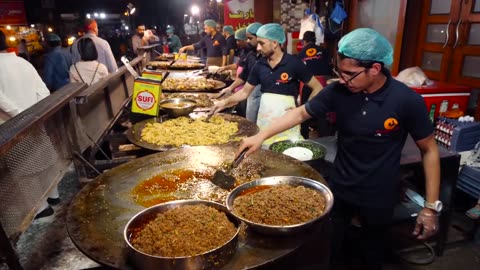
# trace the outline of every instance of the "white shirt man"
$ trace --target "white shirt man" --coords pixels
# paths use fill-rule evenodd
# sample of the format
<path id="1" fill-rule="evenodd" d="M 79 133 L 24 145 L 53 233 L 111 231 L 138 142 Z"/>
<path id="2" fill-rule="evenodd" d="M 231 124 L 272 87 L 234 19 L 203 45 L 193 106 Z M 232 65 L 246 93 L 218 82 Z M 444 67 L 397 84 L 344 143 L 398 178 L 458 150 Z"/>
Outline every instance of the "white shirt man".
<path id="1" fill-rule="evenodd" d="M 97 48 L 98 57 L 97 61 L 105 65 L 110 73 L 117 72 L 118 68 L 117 64 L 110 46 L 108 42 L 102 38 L 98 37 L 98 27 L 96 21 L 92 19 L 87 19 L 85 25 L 86 30 L 86 34 L 81 38 L 87 37 L 91 38 L 95 44 L 96 50 Z M 81 59 L 80 54 L 78 50 L 78 41 L 81 39 L 77 39 L 73 44 L 71 50 L 72 48 L 72 53 L 73 63 L 79 62 Z"/>

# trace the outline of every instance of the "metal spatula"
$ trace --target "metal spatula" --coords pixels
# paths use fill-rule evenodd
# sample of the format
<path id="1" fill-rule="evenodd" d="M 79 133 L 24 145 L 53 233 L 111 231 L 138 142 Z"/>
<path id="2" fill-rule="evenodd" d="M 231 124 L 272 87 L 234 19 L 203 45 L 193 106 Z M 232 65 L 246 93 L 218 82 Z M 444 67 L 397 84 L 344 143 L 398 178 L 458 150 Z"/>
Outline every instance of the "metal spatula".
<path id="1" fill-rule="evenodd" d="M 232 170 L 237 167 L 244 158 L 245 155 L 249 148 L 245 148 L 234 161 L 232 164 L 225 172 L 221 170 L 217 170 L 214 174 L 213 176 L 212 183 L 218 186 L 223 189 L 229 190 L 233 187 L 235 182 L 235 178 L 234 177 L 230 175 Z"/>

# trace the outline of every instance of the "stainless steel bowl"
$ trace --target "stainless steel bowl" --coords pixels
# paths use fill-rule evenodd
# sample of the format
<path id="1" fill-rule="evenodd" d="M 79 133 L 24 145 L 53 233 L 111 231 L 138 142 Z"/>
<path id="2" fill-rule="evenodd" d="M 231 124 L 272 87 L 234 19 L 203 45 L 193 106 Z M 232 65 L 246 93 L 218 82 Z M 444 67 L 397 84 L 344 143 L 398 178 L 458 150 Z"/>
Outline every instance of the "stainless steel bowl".
<path id="1" fill-rule="evenodd" d="M 178 117 L 185 116 L 189 115 L 193 111 L 196 106 L 196 101 L 192 99 L 182 98 L 168 98 L 170 99 L 166 99 L 162 100 L 159 104 L 159 107 L 164 111 L 171 117 Z M 182 102 L 186 102 L 191 103 L 194 105 L 183 107 L 173 108 L 165 107 L 165 104 L 179 104 Z"/>
<path id="2" fill-rule="evenodd" d="M 288 143 L 286 144 L 290 144 L 294 145 L 291 147 L 297 146 L 302 147 L 302 145 L 306 145 L 312 148 L 316 148 L 323 153 L 319 156 L 315 157 L 315 156 L 311 159 L 309 160 L 317 160 L 322 159 L 326 156 L 327 151 L 325 146 L 317 142 L 310 140 L 284 140 L 282 141 L 278 141 L 273 143 L 269 146 L 269 150 L 276 152 L 283 153 L 274 149 L 277 148 L 283 144 Z"/>
<path id="3" fill-rule="evenodd" d="M 142 211 L 131 218 L 125 227 L 124 232 L 124 238 L 129 248 L 129 258 L 135 269 L 146 269 L 179 270 L 214 269 L 218 269 L 222 267 L 229 261 L 236 251 L 238 240 L 240 221 L 231 214 L 224 205 L 213 202 L 201 200 L 177 200 L 153 206 Z M 154 219 L 158 214 L 177 207 L 185 206 L 187 205 L 205 205 L 216 209 L 225 213 L 230 221 L 237 227 L 237 233 L 227 243 L 217 248 L 198 255 L 185 257 L 163 257 L 146 254 L 134 248 L 130 241 L 133 232 L 140 227 L 149 221 Z"/>
<path id="4" fill-rule="evenodd" d="M 329 188 L 320 182 L 306 178 L 294 176 L 275 176 L 271 177 L 261 178 L 244 184 L 239 186 L 230 192 L 226 200 L 226 204 L 229 211 L 239 219 L 241 220 L 254 230 L 262 234 L 277 235 L 288 235 L 300 232 L 305 230 L 317 221 L 328 215 L 333 205 L 334 200 L 333 195 Z M 319 191 L 326 199 L 326 205 L 323 214 L 309 221 L 299 224 L 282 226 L 262 224 L 250 221 L 241 216 L 236 214 L 233 207 L 233 201 L 244 191 L 259 186 L 266 186 L 284 185 L 297 186 L 302 186 Z"/>

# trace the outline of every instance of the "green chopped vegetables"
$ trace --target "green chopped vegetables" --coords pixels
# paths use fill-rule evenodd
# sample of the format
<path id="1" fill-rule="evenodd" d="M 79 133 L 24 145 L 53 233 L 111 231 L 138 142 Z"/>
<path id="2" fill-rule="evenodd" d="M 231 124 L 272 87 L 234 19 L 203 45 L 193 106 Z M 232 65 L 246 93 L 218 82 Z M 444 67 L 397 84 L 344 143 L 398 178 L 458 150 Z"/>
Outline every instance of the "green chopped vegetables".
<path id="1" fill-rule="evenodd" d="M 282 141 L 274 143 L 270 146 L 270 150 L 274 151 L 275 152 L 282 153 L 286 150 L 293 147 L 302 147 L 310 150 L 313 154 L 312 160 L 324 158 L 326 153 L 326 149 L 322 146 L 312 142 L 304 141 L 292 142 L 294 141 Z"/>

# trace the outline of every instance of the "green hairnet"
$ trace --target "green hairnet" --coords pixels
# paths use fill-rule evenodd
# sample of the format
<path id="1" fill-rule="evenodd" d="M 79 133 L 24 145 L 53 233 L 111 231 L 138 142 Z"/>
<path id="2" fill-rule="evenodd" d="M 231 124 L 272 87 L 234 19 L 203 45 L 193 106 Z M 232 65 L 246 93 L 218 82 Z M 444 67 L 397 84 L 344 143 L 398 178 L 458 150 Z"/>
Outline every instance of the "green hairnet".
<path id="1" fill-rule="evenodd" d="M 49 35 L 48 33 L 46 40 L 49 42 L 56 42 L 61 41 L 61 39 L 57 34 L 51 33 Z"/>
<path id="2" fill-rule="evenodd" d="M 257 37 L 263 38 L 271 40 L 276 41 L 280 44 L 283 44 L 286 40 L 285 33 L 281 25 L 274 23 L 270 23 L 262 26 L 258 29 L 257 33 Z"/>
<path id="3" fill-rule="evenodd" d="M 256 35 L 256 34 L 258 30 L 262 25 L 261 23 L 255 22 L 250 24 L 249 24 L 247 28 L 246 29 L 247 32 L 251 34 Z"/>
<path id="4" fill-rule="evenodd" d="M 247 39 L 246 34 L 246 28 L 244 27 L 242 28 L 240 28 L 235 31 L 235 39 L 238 40 L 245 40 Z"/>
<path id="5" fill-rule="evenodd" d="M 223 31 L 229 33 L 231 35 L 235 34 L 234 33 L 234 30 L 232 26 L 230 25 L 226 25 L 223 27 Z"/>
<path id="6" fill-rule="evenodd" d="M 166 33 L 169 34 L 173 34 L 174 33 L 174 29 L 172 27 L 168 27 L 166 30 Z"/>
<path id="7" fill-rule="evenodd" d="M 213 20 L 209 19 L 204 21 L 204 25 L 210 27 L 215 28 L 216 26 L 216 22 Z"/>
<path id="8" fill-rule="evenodd" d="M 338 48 L 338 52 L 350 58 L 365 61 L 372 61 L 381 62 L 385 65 L 391 65 L 393 62 L 393 50 L 391 45 L 387 39 L 375 30 L 368 28 L 359 28 L 347 34 L 339 41 Z"/>

